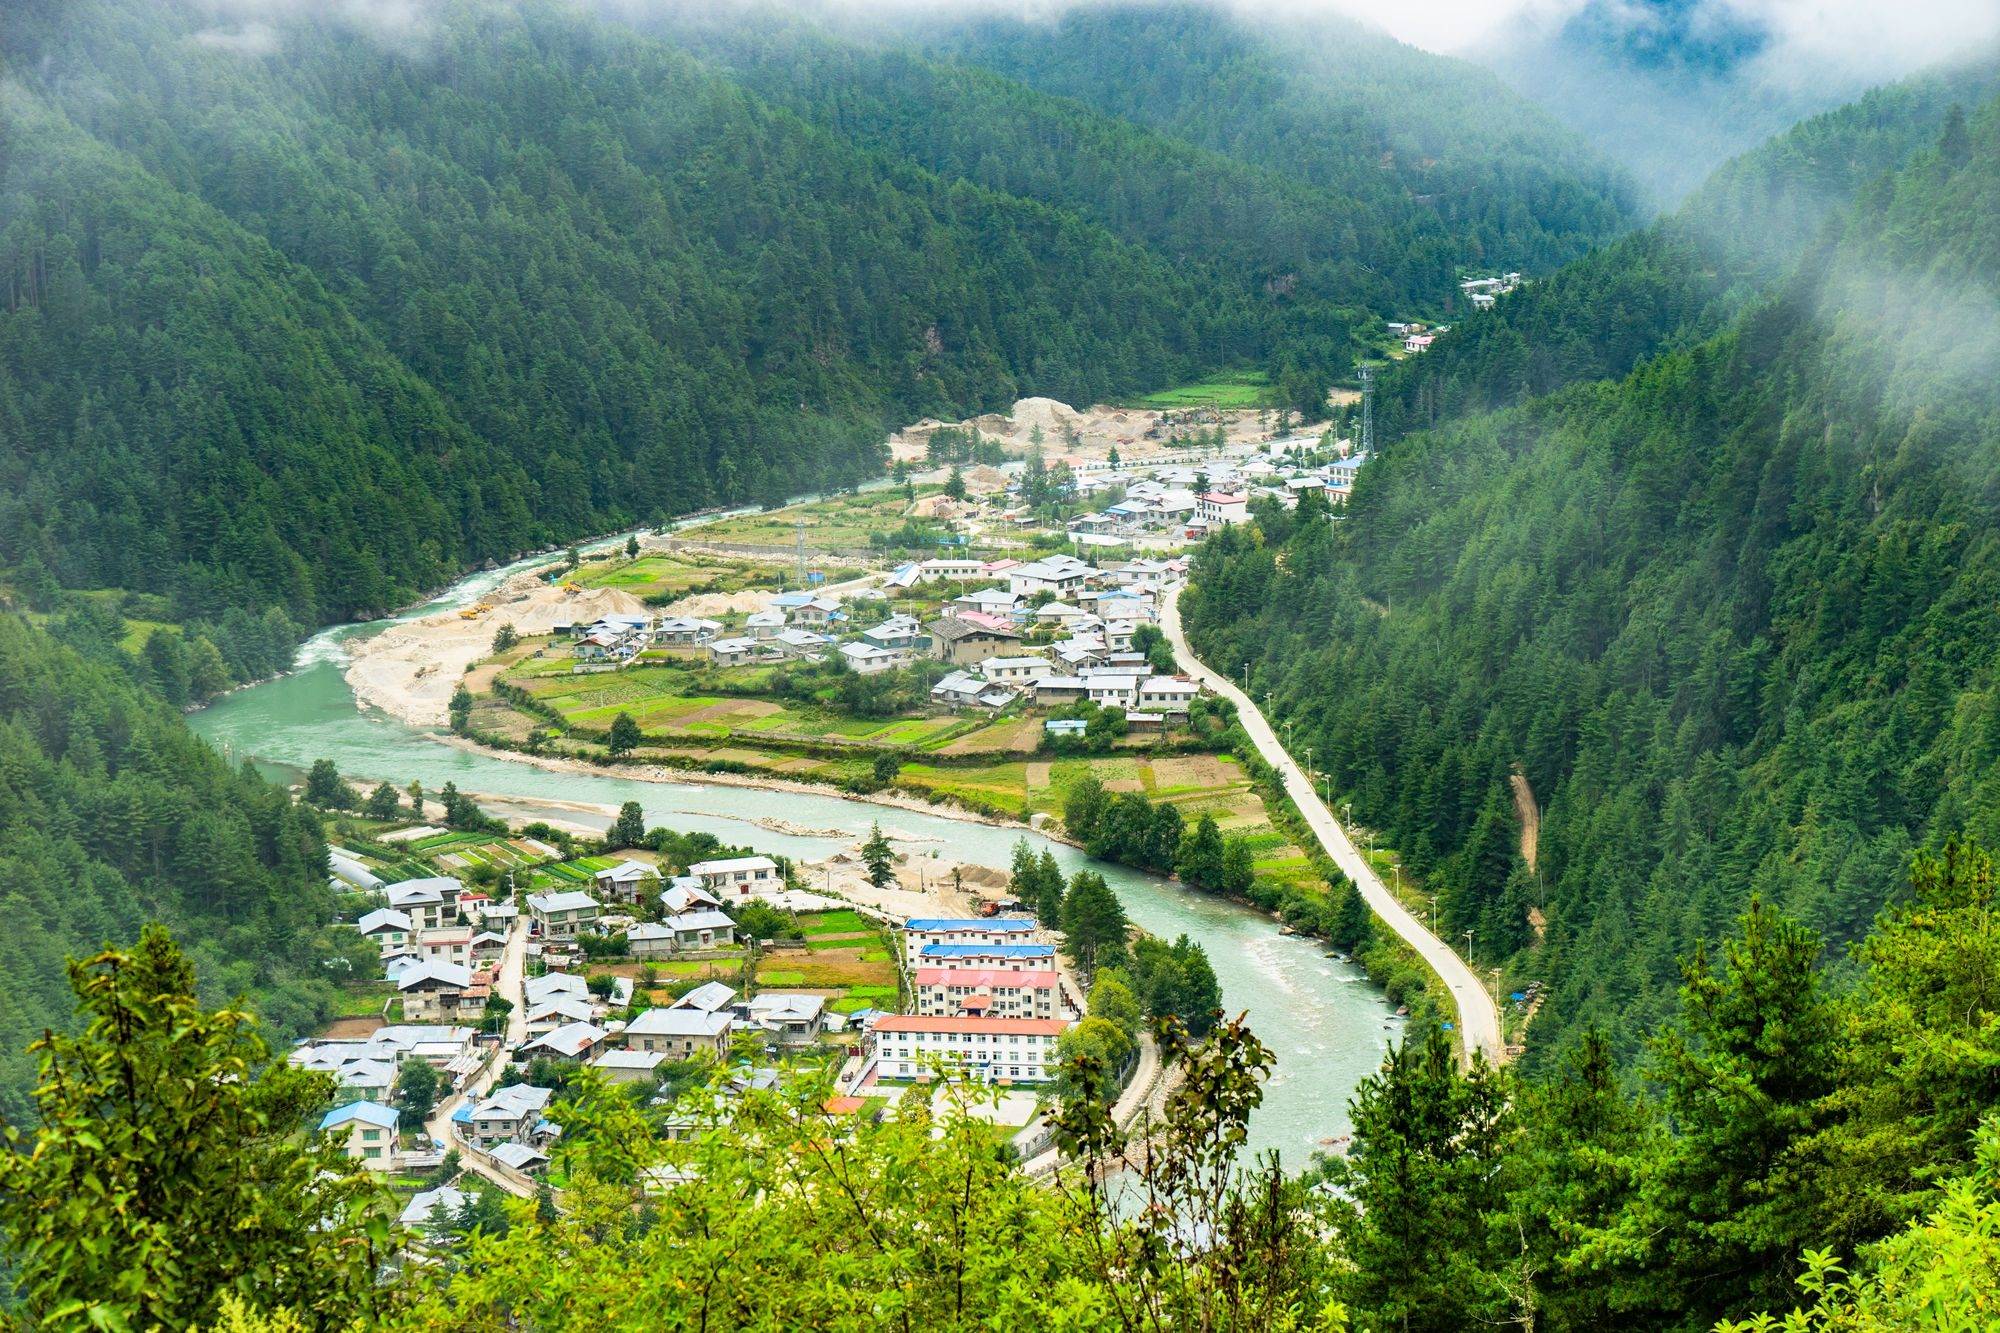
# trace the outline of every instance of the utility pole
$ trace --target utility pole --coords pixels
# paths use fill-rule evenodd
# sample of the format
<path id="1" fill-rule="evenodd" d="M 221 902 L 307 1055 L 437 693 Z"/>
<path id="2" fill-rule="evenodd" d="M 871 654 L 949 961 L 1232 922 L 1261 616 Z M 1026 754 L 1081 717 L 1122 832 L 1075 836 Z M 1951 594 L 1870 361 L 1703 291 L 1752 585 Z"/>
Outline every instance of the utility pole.
<path id="1" fill-rule="evenodd" d="M 807 581 L 807 562 L 805 544 L 805 526 L 803 520 L 795 521 L 795 548 L 796 578 L 800 588 L 805 588 Z"/>

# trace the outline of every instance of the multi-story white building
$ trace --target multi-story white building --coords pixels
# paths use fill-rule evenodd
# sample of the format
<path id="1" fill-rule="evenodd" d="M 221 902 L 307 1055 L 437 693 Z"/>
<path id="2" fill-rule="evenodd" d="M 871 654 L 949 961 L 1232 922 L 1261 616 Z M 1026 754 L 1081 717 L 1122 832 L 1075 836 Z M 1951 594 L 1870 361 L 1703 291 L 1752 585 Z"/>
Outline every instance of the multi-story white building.
<path id="1" fill-rule="evenodd" d="M 964 944 L 927 944 L 918 950 L 914 965 L 920 967 L 1022 971 L 1046 970 L 1055 968 L 1054 945 L 1032 943 L 996 944 L 968 943 Z"/>
<path id="2" fill-rule="evenodd" d="M 1196 497 L 1196 520 L 1206 526 L 1213 527 L 1242 523 L 1248 519 L 1248 496 L 1238 492 L 1204 492 Z"/>
<path id="3" fill-rule="evenodd" d="M 907 1078 L 929 1074 L 941 1066 L 979 1079 L 1042 1082 L 1054 1076 L 1058 1066 L 1057 1040 L 1069 1024 L 1059 1019 L 989 1018 L 935 1015 L 888 1015 L 877 1020 L 870 1033 L 883 1076 Z"/>
<path id="4" fill-rule="evenodd" d="M 907 964 L 912 967 L 917 967 L 921 950 L 928 945 L 951 944 L 991 945 L 1029 943 L 1033 941 L 1037 923 L 1031 917 L 995 917 L 987 918 L 911 918 L 903 926 Z"/>
<path id="5" fill-rule="evenodd" d="M 921 967 L 913 972 L 917 1014 L 1051 1019 L 1061 1016 L 1059 976 L 1055 970 L 1021 971 L 963 968 Z"/>

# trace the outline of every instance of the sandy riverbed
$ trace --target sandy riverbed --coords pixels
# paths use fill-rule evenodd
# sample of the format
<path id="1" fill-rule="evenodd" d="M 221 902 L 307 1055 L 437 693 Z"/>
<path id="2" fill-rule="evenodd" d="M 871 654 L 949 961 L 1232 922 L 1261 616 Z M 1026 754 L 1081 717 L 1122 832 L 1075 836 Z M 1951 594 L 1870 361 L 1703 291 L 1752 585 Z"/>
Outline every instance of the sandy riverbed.
<path id="1" fill-rule="evenodd" d="M 484 599 L 486 609 L 469 618 L 452 609 L 392 625 L 381 632 L 348 645 L 349 661 L 345 675 L 359 702 L 417 726 L 445 726 L 451 697 L 470 666 L 490 655 L 495 634 L 502 625 L 512 625 L 522 636 L 548 635 L 556 624 L 588 622 L 610 614 L 647 614 L 654 610 L 633 594 L 614 588 L 569 589 L 546 581 L 542 574 L 531 570 L 508 579 Z M 752 589 L 730 594 L 695 594 L 660 610 L 660 614 L 714 616 L 761 609 L 773 595 L 769 590 Z M 879 581 L 879 574 L 865 574 L 821 589 L 821 594 L 838 598 Z M 646 550 L 663 549 L 664 541 L 656 536 L 641 543 Z"/>
<path id="2" fill-rule="evenodd" d="M 555 624 L 594 620 L 605 615 L 648 611 L 639 598 L 617 589 L 568 590 L 531 571 L 516 575 L 490 593 L 483 604 L 491 608 L 469 617 L 450 610 L 392 625 L 380 633 L 350 644 L 346 677 L 358 700 L 416 726 L 441 726 L 447 722 L 450 698 L 469 666 L 491 653 L 495 634 L 502 625 L 511 625 L 522 635 L 548 634 Z"/>

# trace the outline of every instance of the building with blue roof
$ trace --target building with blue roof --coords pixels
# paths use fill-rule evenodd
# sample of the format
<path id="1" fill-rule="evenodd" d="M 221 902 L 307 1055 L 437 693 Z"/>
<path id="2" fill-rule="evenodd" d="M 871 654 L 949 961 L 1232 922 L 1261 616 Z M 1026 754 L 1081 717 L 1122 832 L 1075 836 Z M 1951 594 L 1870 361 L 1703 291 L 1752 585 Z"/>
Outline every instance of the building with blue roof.
<path id="1" fill-rule="evenodd" d="M 1046 970 L 1052 966 L 1055 952 L 1053 945 L 1032 943 L 962 943 L 942 944 L 932 943 L 916 948 L 910 960 L 912 966 L 1025 971 Z"/>
<path id="2" fill-rule="evenodd" d="M 398 1151 L 399 1111 L 371 1101 L 357 1101 L 326 1112 L 319 1124 L 320 1132 L 335 1135 L 347 1156 L 373 1170 L 388 1171 L 394 1167 Z"/>
<path id="3" fill-rule="evenodd" d="M 903 926 L 907 965 L 915 968 L 921 960 L 931 957 L 928 951 L 931 947 L 968 947 L 979 948 L 1020 945 L 1031 941 L 1038 924 L 1032 917 L 995 917 L 987 918 L 911 918 Z M 1047 958 L 1051 945 L 1033 945 L 1045 952 L 1034 956 Z"/>

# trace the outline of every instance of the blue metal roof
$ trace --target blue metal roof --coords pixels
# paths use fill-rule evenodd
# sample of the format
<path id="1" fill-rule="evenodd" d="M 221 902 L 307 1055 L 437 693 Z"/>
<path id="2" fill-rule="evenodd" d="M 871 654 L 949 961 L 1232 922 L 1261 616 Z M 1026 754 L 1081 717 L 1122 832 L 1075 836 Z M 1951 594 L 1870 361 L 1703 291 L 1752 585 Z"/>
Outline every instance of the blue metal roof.
<path id="1" fill-rule="evenodd" d="M 1054 946 L 1045 944 L 934 944 L 924 946 L 920 951 L 920 957 L 951 957 L 990 956 L 1014 958 L 1048 958 L 1054 955 Z"/>
<path id="2" fill-rule="evenodd" d="M 399 1113 L 392 1108 L 368 1101 L 358 1101 L 327 1112 L 320 1123 L 319 1130 L 325 1131 L 356 1120 L 385 1129 L 396 1129 L 399 1122 Z"/>
<path id="3" fill-rule="evenodd" d="M 910 919 L 905 924 L 905 930 L 933 932 L 971 930 L 1031 931 L 1036 923 L 1032 918 L 1020 917 L 992 917 L 967 919 L 935 918 Z"/>

